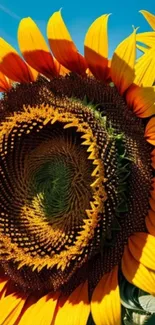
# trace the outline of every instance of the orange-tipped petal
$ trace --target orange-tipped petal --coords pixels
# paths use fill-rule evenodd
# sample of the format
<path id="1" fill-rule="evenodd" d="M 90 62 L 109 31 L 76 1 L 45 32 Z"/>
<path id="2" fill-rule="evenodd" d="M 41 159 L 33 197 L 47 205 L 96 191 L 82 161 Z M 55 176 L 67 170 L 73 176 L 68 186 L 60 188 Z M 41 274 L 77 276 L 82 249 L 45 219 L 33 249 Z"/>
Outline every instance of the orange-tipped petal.
<path id="1" fill-rule="evenodd" d="M 118 278 L 118 266 L 117 266 L 109 273 L 104 275 L 98 284 L 94 291 L 91 302 L 91 311 L 95 324 L 100 325 L 120 325 L 121 323 L 121 307 L 119 291 Z"/>
<path id="2" fill-rule="evenodd" d="M 150 49 L 139 58 L 135 66 L 135 77 L 134 82 L 135 84 L 140 86 L 149 87 L 153 85 L 155 78 L 155 48 L 151 48 L 153 49 Z"/>
<path id="3" fill-rule="evenodd" d="M 21 51 L 23 56 L 30 66 L 31 66 L 40 73 L 44 75 L 48 78 L 50 78 L 58 75 L 58 71 L 57 71 L 55 63 L 46 43 L 45 40 L 38 27 L 33 20 L 29 17 L 21 20 L 18 30 L 18 39 L 19 47 Z"/>
<path id="4" fill-rule="evenodd" d="M 11 80 L 9 79 L 0 71 L 0 92 L 5 92 L 9 90 L 12 86 Z"/>
<path id="5" fill-rule="evenodd" d="M 134 69 L 136 54 L 136 29 L 135 29 L 132 34 L 120 43 L 116 49 L 113 55 L 111 63 L 111 76 L 113 81 L 116 85 L 121 95 L 122 94 L 123 94 L 126 89 L 131 85 L 134 79 Z"/>
<path id="6" fill-rule="evenodd" d="M 153 145 L 155 145 L 155 117 L 152 117 L 149 121 L 146 126 L 145 132 L 145 136 L 147 139 L 147 141 Z"/>
<path id="7" fill-rule="evenodd" d="M 145 233 L 136 233 L 130 237 L 128 241 L 128 246 L 131 253 L 136 260 L 141 263 L 145 266 L 155 271 L 155 256 L 154 252 L 155 242 L 155 237 L 149 234 Z"/>
<path id="8" fill-rule="evenodd" d="M 95 20 L 89 28 L 85 37 L 84 46 L 85 57 L 88 64 L 88 66 L 93 75 L 98 79 L 102 80 L 106 80 L 107 79 L 108 71 L 108 39 L 107 26 L 109 15 L 105 14 Z"/>
<path id="9" fill-rule="evenodd" d="M 122 271 L 125 277 L 128 281 L 136 286 L 141 289 L 154 295 L 155 293 L 155 272 L 148 269 L 142 264 L 136 261 L 135 259 L 130 252 L 128 247 L 126 245 L 122 259 Z"/>
<path id="10" fill-rule="evenodd" d="M 13 47 L 0 37 L 0 69 L 6 76 L 12 80 L 19 82 L 29 82 L 34 81 L 36 77 L 36 73 L 33 72 L 35 71 L 27 66 L 27 65 L 21 58 Z"/>
<path id="11" fill-rule="evenodd" d="M 59 62 L 61 64 L 69 70 L 76 73 L 83 75 L 85 75 L 85 74 L 87 67 L 86 62 L 84 58 L 81 54 L 79 54 L 77 49 L 75 45 L 72 40 L 70 35 L 62 18 L 61 13 L 60 11 L 54 13 L 51 17 L 48 22 L 47 29 L 47 34 L 49 41 L 50 46 L 53 53 L 55 57 Z"/>
<path id="12" fill-rule="evenodd" d="M 10 295 L 5 297 L 4 299 L 0 300 L 0 324 L 3 325 L 14 325 L 16 321 L 21 313 L 26 300 L 26 297 L 18 297 L 17 295 L 13 294 Z"/>
<path id="13" fill-rule="evenodd" d="M 141 12 L 142 14 L 152 28 L 154 31 L 155 29 L 155 15 L 154 15 L 149 12 L 145 10 L 140 10 L 140 14 Z"/>
<path id="14" fill-rule="evenodd" d="M 148 117 L 155 114 L 155 87 L 141 87 L 134 85 L 132 85 L 128 90 L 126 96 L 126 100 L 129 106 L 133 109 L 137 116 L 144 118 Z"/>
<path id="15" fill-rule="evenodd" d="M 90 306 L 88 296 L 88 285 L 86 281 L 84 284 L 82 284 L 76 288 L 68 298 L 62 307 L 59 308 L 54 322 L 54 325 L 86 325 L 89 316 L 90 310 Z"/>

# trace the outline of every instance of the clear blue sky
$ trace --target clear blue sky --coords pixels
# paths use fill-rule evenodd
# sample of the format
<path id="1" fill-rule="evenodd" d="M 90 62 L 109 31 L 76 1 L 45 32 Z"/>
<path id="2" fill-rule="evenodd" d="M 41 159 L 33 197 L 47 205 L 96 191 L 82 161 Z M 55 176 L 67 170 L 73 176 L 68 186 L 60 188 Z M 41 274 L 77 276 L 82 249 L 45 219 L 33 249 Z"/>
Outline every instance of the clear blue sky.
<path id="1" fill-rule="evenodd" d="M 155 0 L 109 0 L 105 1 L 101 0 L 72 0 L 74 1 L 66 0 L 42 0 L 44 1 L 36 0 L 28 0 L 24 1 L 16 0 L 11 1 L 9 0 L 0 0 L 0 36 L 13 45 L 18 50 L 18 45 L 16 40 L 17 30 L 20 19 L 29 16 L 35 20 L 45 37 L 46 34 L 46 23 L 53 12 L 59 10 L 62 6 L 62 15 L 74 41 L 76 44 L 80 52 L 83 53 L 83 44 L 85 33 L 90 25 L 96 18 L 105 13 L 112 13 L 109 20 L 109 56 L 111 56 L 115 48 L 120 41 L 131 33 L 133 24 L 136 27 L 140 26 L 140 31 L 150 30 L 149 26 L 143 17 L 138 11 L 141 9 L 147 10 L 155 14 Z"/>

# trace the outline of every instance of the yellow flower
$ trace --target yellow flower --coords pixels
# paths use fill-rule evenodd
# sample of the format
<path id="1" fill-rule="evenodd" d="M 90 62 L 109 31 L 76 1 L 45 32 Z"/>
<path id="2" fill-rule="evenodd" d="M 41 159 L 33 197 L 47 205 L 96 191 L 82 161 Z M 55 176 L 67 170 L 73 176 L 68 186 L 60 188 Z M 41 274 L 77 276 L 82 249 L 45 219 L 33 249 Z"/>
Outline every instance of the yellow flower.
<path id="1" fill-rule="evenodd" d="M 151 294 L 155 295 L 155 179 L 152 172 L 155 167 L 155 116 L 155 89 L 152 85 L 154 80 L 153 49 L 150 49 L 136 62 L 136 28 L 116 49 L 111 60 L 108 57 L 108 43 L 107 26 L 109 15 L 100 16 L 90 27 L 85 38 L 84 58 L 78 51 L 64 23 L 60 12 L 56 12 L 50 18 L 47 27 L 47 34 L 52 55 L 39 29 L 31 18 L 25 18 L 19 23 L 18 36 L 19 46 L 25 61 L 19 55 L 14 48 L 5 41 L 0 38 L 0 90 L 5 93 L 0 101 L 0 250 L 0 324 L 7 325 L 42 324 L 51 325 L 114 325 L 121 324 L 121 305 L 119 289 L 119 271 L 129 282 Z"/>

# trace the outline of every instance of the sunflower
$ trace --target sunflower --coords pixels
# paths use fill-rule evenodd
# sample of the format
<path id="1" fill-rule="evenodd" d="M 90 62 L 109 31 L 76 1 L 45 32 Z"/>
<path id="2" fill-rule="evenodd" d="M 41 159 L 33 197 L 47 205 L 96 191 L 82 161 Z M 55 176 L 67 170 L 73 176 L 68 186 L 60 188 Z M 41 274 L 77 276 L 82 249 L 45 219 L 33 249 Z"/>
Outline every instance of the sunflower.
<path id="1" fill-rule="evenodd" d="M 7 325 L 41 324 L 52 325 L 114 325 L 121 324 L 121 303 L 120 290 L 122 277 L 138 288 L 152 295 L 155 295 L 155 180 L 154 176 L 155 160 L 155 90 L 153 86 L 154 79 L 153 53 L 151 49 L 136 60 L 136 43 L 141 37 L 135 28 L 132 33 L 118 45 L 111 60 L 108 57 L 108 42 L 107 27 L 109 15 L 105 14 L 95 20 L 88 30 L 85 39 L 84 58 L 78 51 L 72 40 L 59 11 L 53 14 L 47 23 L 47 34 L 52 55 L 38 27 L 31 18 L 22 18 L 18 30 L 19 47 L 25 60 L 22 59 L 14 48 L 4 40 L 0 38 L 0 89 L 3 93 L 0 103 L 0 272 L 0 324 Z"/>

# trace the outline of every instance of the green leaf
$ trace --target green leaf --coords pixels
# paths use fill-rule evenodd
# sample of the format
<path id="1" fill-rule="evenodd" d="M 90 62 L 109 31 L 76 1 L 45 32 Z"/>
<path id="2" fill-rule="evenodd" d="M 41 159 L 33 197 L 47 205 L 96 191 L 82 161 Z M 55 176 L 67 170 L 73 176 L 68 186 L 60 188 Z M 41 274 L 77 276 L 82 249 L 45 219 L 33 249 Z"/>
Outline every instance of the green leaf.
<path id="1" fill-rule="evenodd" d="M 148 295 L 143 295 L 138 298 L 140 304 L 143 309 L 147 312 L 151 313 L 151 314 L 155 313 L 155 297 L 151 295 L 147 294 Z"/>

